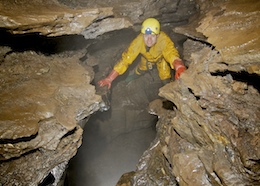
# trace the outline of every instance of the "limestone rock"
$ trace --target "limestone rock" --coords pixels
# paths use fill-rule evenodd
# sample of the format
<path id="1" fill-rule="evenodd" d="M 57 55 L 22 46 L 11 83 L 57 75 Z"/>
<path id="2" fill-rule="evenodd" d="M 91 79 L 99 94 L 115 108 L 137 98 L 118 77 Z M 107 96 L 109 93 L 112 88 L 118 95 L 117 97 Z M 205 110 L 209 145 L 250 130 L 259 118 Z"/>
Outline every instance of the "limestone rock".
<path id="1" fill-rule="evenodd" d="M 95 87 L 89 83 L 93 80 L 93 74 L 90 69 L 84 67 L 78 62 L 81 56 L 77 55 L 62 57 L 58 55 L 46 56 L 30 51 L 18 53 L 13 52 L 5 55 L 4 60 L 1 64 L 0 69 L 0 78 L 1 82 L 0 91 L 0 155 L 1 167 L 0 183 L 4 185 L 37 185 L 55 167 L 62 163 L 67 161 L 75 155 L 81 143 L 82 137 L 82 130 L 77 123 L 98 110 L 101 97 L 95 94 Z M 37 171 L 37 175 L 32 173 Z"/>
<path id="2" fill-rule="evenodd" d="M 260 123 L 259 82 L 259 2 L 255 0 L 242 1 L 224 0 L 213 1 L 197 0 L 201 13 L 191 19 L 188 25 L 173 30 L 190 38 L 184 44 L 184 58 L 189 69 L 182 74 L 180 79 L 167 85 L 160 89 L 159 95 L 175 104 L 174 110 L 165 110 L 158 100 L 150 104 L 151 114 L 157 114 L 159 118 L 157 125 L 158 136 L 141 158 L 136 171 L 125 175 L 118 184 L 151 185 L 259 185 L 259 147 L 259 127 Z M 82 130 L 77 123 L 99 109 L 100 97 L 95 95 L 94 86 L 90 85 L 94 73 L 78 64 L 80 56 L 45 56 L 31 51 L 16 53 L 7 47 L 2 47 L 0 54 L 0 162 L 0 184 L 5 185 L 37 185 L 51 172 L 74 156 L 81 143 Z M 2 0 L 0 4 L 0 27 L 14 34 L 29 33 L 34 32 L 49 36 L 57 36 L 67 34 L 83 34 L 85 38 L 94 38 L 113 30 L 128 27 L 132 24 L 139 27 L 144 18 L 152 16 L 159 18 L 164 23 L 185 22 L 194 12 L 195 1 L 155 1 L 151 0 L 130 2 L 120 1 L 93 1 L 73 0 L 79 7 L 64 6 L 56 1 L 29 0 L 15 1 Z M 124 106 L 133 108 L 131 112 L 126 112 L 121 119 L 125 119 L 129 115 L 136 116 L 138 106 L 148 105 L 150 97 L 154 97 L 154 92 L 145 91 L 149 85 L 141 81 L 140 86 L 138 83 L 127 85 L 129 89 L 114 88 L 115 93 L 126 95 Z M 148 94 L 143 97 L 137 95 L 130 97 L 137 87 Z M 130 128 L 132 122 L 138 122 L 141 117 L 136 117 L 123 127 Z M 113 112 L 124 112 L 121 104 L 113 103 L 118 106 Z M 123 49 L 115 49 L 114 53 L 121 53 Z M 58 2 L 69 3 L 73 1 L 61 0 Z M 153 79 L 153 75 L 147 75 L 149 80 Z M 119 56 L 111 56 L 111 61 Z M 181 12 L 179 6 L 187 12 Z M 103 63 L 103 67 L 111 64 Z M 119 125 L 115 129 L 120 130 Z"/>
<path id="3" fill-rule="evenodd" d="M 197 16 L 200 20 L 196 20 L 183 27 L 178 27 L 173 31 L 182 32 L 190 38 L 184 44 L 184 57 L 187 61 L 188 69 L 182 74 L 180 79 L 166 85 L 160 89 L 159 95 L 175 104 L 176 108 L 172 113 L 156 107 L 154 114 L 158 113 L 159 120 L 157 124 L 157 149 L 150 149 L 149 155 L 157 152 L 157 157 L 161 157 L 161 152 L 169 164 L 160 167 L 170 167 L 172 173 L 179 185 L 259 185 L 260 181 L 259 168 L 260 151 L 259 140 L 260 121 L 259 82 L 259 37 L 255 35 L 259 32 L 259 6 L 259 1 L 234 1 L 200 1 L 201 15 Z M 146 171 L 142 172 L 137 169 L 131 180 L 134 185 L 142 185 L 138 178 L 142 177 L 148 182 L 147 173 L 154 178 L 149 167 L 159 160 L 149 159 L 145 166 L 141 161 L 137 167 L 143 166 Z M 154 179 L 150 185 L 155 185 L 158 180 Z M 148 157 L 146 152 L 142 158 Z M 157 178 L 162 181 L 162 177 Z"/>
<path id="4" fill-rule="evenodd" d="M 5 28 L 10 32 L 14 34 L 35 33 L 39 33 L 42 35 L 52 36 L 56 36 L 74 34 L 80 34 L 89 26 L 96 29 L 94 32 L 88 32 L 86 38 L 94 38 L 98 35 L 108 31 L 120 29 L 130 26 L 130 22 L 121 17 L 116 19 L 110 17 L 114 14 L 112 8 L 113 7 L 89 8 L 80 8 L 74 9 L 63 5 L 54 0 L 48 1 L 37 0 L 31 1 L 27 0 L 17 1 L 11 1 L 5 0 L 0 2 L 0 27 Z M 101 33 L 98 28 L 101 28 Z M 108 17 L 110 18 L 106 20 Z"/>
<path id="5" fill-rule="evenodd" d="M 229 64 L 235 64 L 239 63 L 248 65 L 248 63 L 254 63 L 260 60 L 260 53 L 259 49 L 260 41 L 259 35 L 260 29 L 260 22 L 259 18 L 260 14 L 260 2 L 256 0 L 252 0 L 246 1 L 241 0 L 237 1 L 231 0 L 224 3 L 220 5 L 222 6 L 217 6 L 206 13 L 206 16 L 200 21 L 200 25 L 197 29 L 197 31 L 202 33 L 208 38 L 208 42 L 217 47 L 216 48 L 221 54 L 225 62 Z M 255 71 L 254 73 L 259 72 Z"/>
<path id="6" fill-rule="evenodd" d="M 156 2 L 151 0 L 129 2 L 124 0 L 120 1 L 111 1 L 107 2 L 101 1 L 87 1 L 75 0 L 71 1 L 63 0 L 53 0 L 49 1 L 35 0 L 31 1 L 27 0 L 13 1 L 4 0 L 0 2 L 0 28 L 4 28 L 8 31 L 14 34 L 33 33 L 40 33 L 41 35 L 52 36 L 56 36 L 74 34 L 81 34 L 88 39 L 92 39 L 107 32 L 118 30 L 132 26 L 135 24 L 140 24 L 146 17 L 157 17 L 163 23 L 167 23 L 172 22 L 176 23 L 181 22 L 185 22 L 196 10 L 195 1 L 186 0 L 179 2 L 174 2 L 165 0 Z"/>
<path id="7" fill-rule="evenodd" d="M 18 158 L 16 158 L 11 161 L 1 162 L 0 167 L 1 172 L 0 175 L 0 183 L 3 185 L 17 185 L 21 186 L 26 185 L 38 185 L 51 171 L 54 168 L 60 164 L 68 162 L 76 153 L 78 149 L 82 142 L 82 130 L 78 125 L 72 134 L 66 136 L 61 139 L 56 149 L 55 150 L 47 149 L 42 148 L 36 149 Z M 55 132 L 58 133 L 58 131 Z"/>
<path id="8" fill-rule="evenodd" d="M 234 91 L 232 84 L 237 80 L 229 81 L 226 76 L 212 76 L 209 72 L 210 66 L 221 61 L 221 57 L 213 50 L 205 48 L 195 56 L 186 73 L 183 74 L 180 80 L 171 84 L 167 85 L 161 89 L 160 95 L 175 103 L 178 109 L 176 117 L 172 119 L 171 126 L 173 128 L 170 141 L 174 141 L 174 136 L 179 136 L 179 141 L 184 141 L 188 145 L 186 149 L 183 143 L 177 142 L 173 144 L 169 144 L 169 151 L 166 155 L 173 166 L 173 171 L 182 185 L 188 184 L 203 185 L 203 184 L 210 185 L 215 181 L 219 184 L 224 183 L 227 185 L 243 185 L 248 182 L 252 184 L 259 182 L 258 177 L 258 166 L 255 160 L 259 159 L 259 144 L 252 141 L 259 141 L 257 134 L 259 130 L 259 101 L 259 92 L 255 90 L 253 86 L 247 85 L 246 90 L 242 93 Z M 187 171 L 184 164 L 189 164 L 189 168 L 194 167 L 194 170 Z M 212 177 L 210 183 L 207 183 L 205 177 Z M 194 178 L 202 177 L 195 182 Z M 184 162 L 185 157 L 190 157 Z M 247 105 L 243 104 L 246 99 Z M 246 143 L 247 148 L 242 144 Z M 253 153 L 249 154 L 248 149 Z M 246 171 L 250 169 L 250 174 Z M 178 145 L 180 150 L 178 151 Z"/>
<path id="9" fill-rule="evenodd" d="M 239 71 L 244 70 L 250 73 L 254 73 L 259 74 L 259 63 L 257 63 L 260 59 L 259 51 L 260 41 L 259 35 L 260 29 L 259 27 L 260 23 L 259 16 L 260 2 L 256 0 L 242 1 L 244 0 L 230 0 L 228 1 L 217 1 L 213 3 L 211 2 L 198 1 L 201 9 L 200 8 L 201 13 L 192 19 L 191 19 L 189 24 L 182 27 L 175 28 L 174 31 L 178 33 L 183 33 L 189 37 L 207 42 L 216 48 L 217 51 L 220 52 L 224 62 L 228 64 L 228 68 L 234 68 L 234 70 Z M 239 69 L 236 65 L 240 67 Z"/>
<path id="10" fill-rule="evenodd" d="M 91 25 L 84 30 L 81 34 L 87 39 L 92 39 L 97 37 L 107 32 L 114 31 L 114 30 L 118 30 L 132 26 L 132 25 L 128 20 L 120 18 L 109 18 L 102 20 L 96 23 L 91 24 Z"/>
<path id="11" fill-rule="evenodd" d="M 183 22 L 187 21 L 188 18 L 196 12 L 196 1 L 194 0 L 171 1 L 167 0 L 153 1 L 155 0 L 136 0 L 132 1 L 118 0 L 107 1 L 99 0 L 93 0 L 88 1 L 82 0 L 59 0 L 59 2 L 63 3 L 69 6 L 78 7 L 91 7 L 95 8 L 102 7 L 108 7 L 106 6 L 112 7 L 116 17 L 125 17 L 135 24 L 140 24 L 145 18 L 150 17 L 156 17 L 163 23 L 167 23 L 172 22 L 176 23 Z"/>

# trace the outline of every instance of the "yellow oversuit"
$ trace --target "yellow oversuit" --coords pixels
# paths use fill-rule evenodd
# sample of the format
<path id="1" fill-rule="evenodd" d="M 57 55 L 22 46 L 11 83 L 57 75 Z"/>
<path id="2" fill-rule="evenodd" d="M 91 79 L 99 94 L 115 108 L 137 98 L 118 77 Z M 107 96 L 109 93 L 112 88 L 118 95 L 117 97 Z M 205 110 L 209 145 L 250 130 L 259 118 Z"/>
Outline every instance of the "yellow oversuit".
<path id="1" fill-rule="evenodd" d="M 158 70 L 159 76 L 161 80 L 165 80 L 171 78 L 171 68 L 174 69 L 173 63 L 175 59 L 179 59 L 179 54 L 172 41 L 165 33 L 161 31 L 157 38 L 157 42 L 151 48 L 147 48 L 144 42 L 143 34 L 139 34 L 131 43 L 127 49 L 127 50 L 123 52 L 121 60 L 114 66 L 114 70 L 119 73 L 119 75 L 123 74 L 127 70 L 128 66 L 132 64 L 139 54 L 141 54 L 141 60 L 138 65 L 135 71 L 139 75 L 141 71 L 145 71 L 152 68 L 155 64 Z"/>

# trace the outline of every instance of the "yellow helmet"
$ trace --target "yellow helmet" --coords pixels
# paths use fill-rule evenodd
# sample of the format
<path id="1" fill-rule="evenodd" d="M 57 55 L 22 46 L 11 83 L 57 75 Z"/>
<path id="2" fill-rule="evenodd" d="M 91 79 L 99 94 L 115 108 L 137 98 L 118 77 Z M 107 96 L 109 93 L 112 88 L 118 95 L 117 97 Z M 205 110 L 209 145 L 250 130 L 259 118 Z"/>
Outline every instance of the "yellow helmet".
<path id="1" fill-rule="evenodd" d="M 158 20 L 154 18 L 147 18 L 142 24 L 141 33 L 146 34 L 159 34 L 160 32 L 160 24 Z"/>

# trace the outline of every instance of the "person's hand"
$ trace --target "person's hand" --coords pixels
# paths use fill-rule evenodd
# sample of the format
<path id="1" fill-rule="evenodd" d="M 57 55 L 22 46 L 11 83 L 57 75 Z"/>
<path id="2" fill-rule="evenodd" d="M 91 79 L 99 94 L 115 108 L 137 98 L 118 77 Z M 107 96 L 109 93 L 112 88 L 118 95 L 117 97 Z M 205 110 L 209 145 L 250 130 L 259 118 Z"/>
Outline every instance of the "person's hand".
<path id="1" fill-rule="evenodd" d="M 99 86 L 103 87 L 103 86 L 107 85 L 109 90 L 111 88 L 111 84 L 114 79 L 120 74 L 114 70 L 112 70 L 110 74 L 105 78 L 99 81 L 98 82 Z"/>
<path id="2" fill-rule="evenodd" d="M 112 81 L 108 78 L 105 78 L 99 81 L 98 82 L 99 86 L 104 87 L 102 86 L 108 85 L 108 89 L 112 88 L 111 87 L 111 85 Z"/>
<path id="3" fill-rule="evenodd" d="M 175 79 L 179 79 L 180 76 L 182 72 L 183 72 L 187 69 L 186 68 L 183 63 L 180 59 L 176 59 L 175 61 L 174 59 L 173 66 L 174 64 L 175 74 Z"/>

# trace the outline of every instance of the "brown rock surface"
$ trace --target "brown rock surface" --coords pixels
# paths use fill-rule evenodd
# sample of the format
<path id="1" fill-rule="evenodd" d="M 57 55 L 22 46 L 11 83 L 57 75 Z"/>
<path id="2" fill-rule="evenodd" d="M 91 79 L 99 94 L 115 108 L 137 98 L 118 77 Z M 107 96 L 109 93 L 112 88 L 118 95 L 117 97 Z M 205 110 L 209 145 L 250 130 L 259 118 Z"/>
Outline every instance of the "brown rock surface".
<path id="1" fill-rule="evenodd" d="M 11 53 L 6 55 L 0 66 L 0 77 L 1 83 L 0 90 L 0 150 L 1 172 L 0 179 L 2 185 L 11 185 L 17 183 L 23 185 L 39 183 L 55 166 L 67 161 L 76 154 L 77 148 L 81 145 L 82 131 L 77 122 L 87 117 L 99 109 L 99 104 L 101 100 L 100 96 L 95 95 L 95 87 L 89 83 L 93 80 L 93 73 L 91 68 L 86 68 L 79 64 L 79 59 L 81 55 L 66 56 L 62 57 L 58 55 L 46 56 L 30 51 L 18 53 Z M 38 172 L 39 174 L 32 174 L 32 172 Z M 30 161 L 36 159 L 38 161 Z"/>
<path id="2" fill-rule="evenodd" d="M 201 12 L 200 19 L 185 26 L 174 29 L 175 31 L 182 32 L 191 38 L 184 43 L 184 59 L 188 60 L 188 70 L 182 74 L 180 79 L 161 88 L 159 95 L 176 104 L 175 114 L 165 112 L 165 116 L 160 118 L 157 126 L 160 149 L 156 156 L 161 157 L 161 152 L 168 161 L 168 166 L 180 185 L 259 185 L 260 181 L 259 168 L 260 151 L 259 134 L 260 127 L 259 70 L 260 64 L 259 55 L 260 51 L 259 36 L 259 12 L 259 1 L 226 1 L 210 2 L 200 1 Z M 148 170 L 144 173 L 137 170 L 132 182 L 137 185 L 141 185 L 135 177 L 147 177 Z M 150 159 L 146 165 L 156 164 L 156 160 Z M 196 30 L 202 32 L 195 35 L 194 26 Z M 150 155 L 154 152 L 158 150 L 151 150 Z M 157 185 L 155 180 L 151 185 Z M 200 34 L 206 35 L 207 39 Z M 160 177 L 162 183 L 164 178 Z M 150 177 L 154 176 L 153 172 Z"/>
<path id="3" fill-rule="evenodd" d="M 88 32 L 84 34 L 87 38 L 93 38 L 106 32 L 113 30 L 120 29 L 131 26 L 131 23 L 123 18 L 112 18 L 113 14 L 113 7 L 87 8 L 80 8 L 74 9 L 61 4 L 54 0 L 48 1 L 36 0 L 30 1 L 32 0 L 11 1 L 5 0 L 0 2 L 0 27 L 5 28 L 10 32 L 14 34 L 33 33 L 39 33 L 42 35 L 52 36 L 56 36 L 72 34 L 79 34 L 85 30 L 89 25 L 90 27 Z M 95 28 L 94 33 L 92 28 L 91 30 L 91 26 Z M 100 22 L 103 18 L 107 18 L 106 19 Z M 112 28 L 110 24 L 115 25 Z M 99 27 L 102 29 L 97 29 Z"/>
<path id="4" fill-rule="evenodd" d="M 165 111 L 157 101 L 150 104 L 152 113 L 158 114 L 159 120 L 157 124 L 157 131 L 156 148 L 150 148 L 143 156 L 141 160 L 154 154 L 156 158 L 147 159 L 145 163 L 140 161 L 136 171 L 130 180 L 133 185 L 163 185 L 167 180 L 167 176 L 161 175 L 159 170 L 165 169 L 166 174 L 170 170 L 169 177 L 176 180 L 179 185 L 192 185 L 196 186 L 207 185 L 259 185 L 260 181 L 259 168 L 260 151 L 259 134 L 260 127 L 259 71 L 260 62 L 259 57 L 260 50 L 259 35 L 259 1 L 234 1 L 198 1 L 201 9 L 200 14 L 187 25 L 175 28 L 174 31 L 187 35 L 190 39 L 184 43 L 184 59 L 187 60 L 188 70 L 182 74 L 180 79 L 161 88 L 159 95 L 174 103 L 176 107 L 173 112 Z M 174 185 L 173 182 L 166 185 Z M 157 172 L 152 171 L 157 168 Z M 166 159 L 167 163 L 163 165 Z"/>
<path id="5" fill-rule="evenodd" d="M 174 29 L 177 33 L 181 33 L 193 38 L 207 42 L 216 48 L 216 49 L 221 55 L 224 61 L 227 65 L 227 70 L 238 71 L 246 70 L 249 73 L 254 73 L 259 74 L 260 48 L 260 37 L 258 33 L 260 32 L 260 18 L 259 20 L 260 12 L 260 2 L 257 0 L 251 0 L 247 1 L 241 0 L 237 0 L 206 2 L 198 0 L 201 10 L 200 14 L 195 16 L 188 25 L 182 27 L 178 27 Z"/>
<path id="6" fill-rule="evenodd" d="M 229 81 L 230 76 L 212 76 L 210 73 L 210 66 L 221 61 L 221 57 L 216 51 L 206 48 L 201 51 L 193 55 L 193 59 L 187 72 L 183 74 L 181 80 L 163 87 L 160 92 L 160 95 L 175 103 L 178 109 L 176 112 L 176 117 L 172 118 L 170 128 L 171 132 L 168 147 L 168 151 L 165 155 L 169 160 L 173 168 L 173 172 L 177 179 L 181 185 L 205 185 L 210 185 L 215 182 L 219 185 L 223 184 L 228 185 L 243 185 L 248 182 L 252 185 L 257 184 L 259 175 L 258 171 L 259 167 L 257 162 L 259 159 L 259 138 L 258 134 L 259 130 L 259 92 L 251 85 L 239 82 L 246 88 L 242 94 L 233 89 L 233 84 L 239 83 L 235 80 Z M 247 152 L 250 148 L 251 153 Z M 209 177 L 210 181 L 205 178 Z"/>
<path id="7" fill-rule="evenodd" d="M 257 0 L 250 0 L 246 1 L 242 0 L 231 0 L 220 4 L 206 12 L 206 14 L 204 18 L 200 20 L 200 26 L 196 28 L 198 32 L 202 33 L 208 38 L 207 41 L 216 47 L 217 51 L 219 51 L 224 61 L 231 65 L 239 64 L 247 66 L 246 71 L 252 65 L 257 65 L 253 63 L 260 61 L 260 53 L 259 49 L 260 43 L 260 38 L 259 34 L 260 30 L 260 10 L 260 2 Z M 259 73 L 259 66 L 253 73 Z"/>
<path id="8" fill-rule="evenodd" d="M 260 157 L 259 134 L 260 125 L 259 80 L 259 49 L 259 1 L 255 0 L 227 0 L 211 1 L 197 0 L 201 11 L 198 17 L 194 17 L 189 24 L 184 27 L 178 27 L 173 30 L 190 38 L 184 44 L 184 58 L 189 69 L 181 75 L 180 80 L 173 82 L 160 89 L 159 95 L 174 103 L 176 107 L 172 110 L 165 110 L 158 100 L 150 104 L 152 113 L 159 116 L 157 127 L 158 134 L 155 140 L 141 158 L 136 171 L 126 175 L 119 181 L 119 185 L 209 185 L 259 185 L 259 161 Z M 100 97 L 95 95 L 95 89 L 90 83 L 93 77 L 92 71 L 81 66 L 79 62 L 80 55 L 67 56 L 63 57 L 58 55 L 46 56 L 29 51 L 18 53 L 13 52 L 7 47 L 2 47 L 0 51 L 0 102 L 0 161 L 0 184 L 5 185 L 37 185 L 52 170 L 59 165 L 67 162 L 76 152 L 81 143 L 82 130 L 76 123 L 99 109 Z M 43 35 L 54 36 L 66 34 L 83 34 L 85 38 L 94 38 L 106 32 L 127 27 L 131 25 L 128 19 L 137 24 L 146 16 L 156 16 L 165 21 L 165 23 L 186 20 L 179 14 L 178 7 L 186 8 L 189 15 L 191 9 L 182 1 L 141 1 L 129 2 L 119 1 L 115 8 L 116 15 L 103 1 L 88 1 L 92 8 L 69 8 L 54 1 L 11 1 L 5 0 L 0 2 L 0 27 L 5 28 L 12 33 L 24 33 L 39 32 Z M 137 94 L 129 99 L 131 104 L 141 101 L 146 103 L 150 100 Z M 145 84 L 145 76 L 140 83 L 129 85 L 135 92 L 138 85 L 143 89 Z M 127 95 L 133 95 L 124 85 L 124 91 L 120 87 L 114 92 L 123 92 Z M 115 49 L 114 54 L 111 58 L 115 58 L 122 49 Z M 110 66 L 105 62 L 103 66 Z M 137 111 L 129 113 L 135 115 Z M 120 113 L 122 108 L 119 102 Z M 108 2 L 116 4 L 113 0 Z"/>

